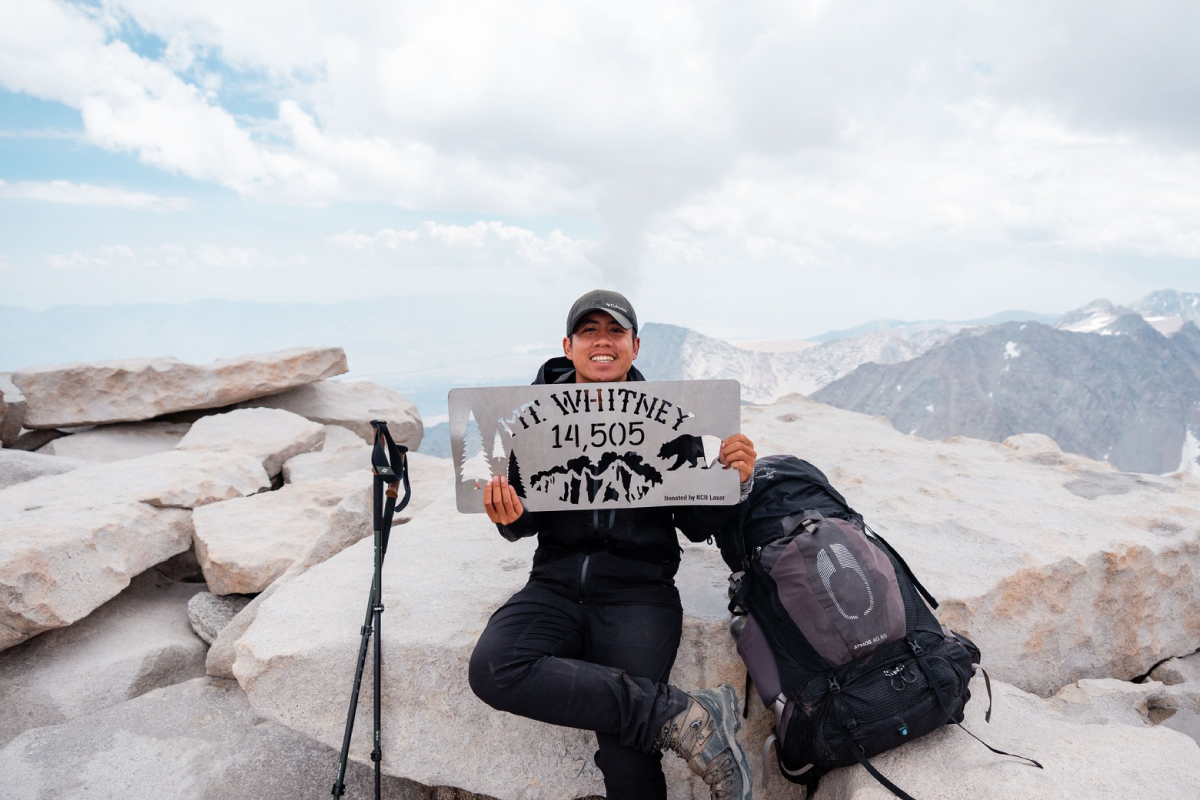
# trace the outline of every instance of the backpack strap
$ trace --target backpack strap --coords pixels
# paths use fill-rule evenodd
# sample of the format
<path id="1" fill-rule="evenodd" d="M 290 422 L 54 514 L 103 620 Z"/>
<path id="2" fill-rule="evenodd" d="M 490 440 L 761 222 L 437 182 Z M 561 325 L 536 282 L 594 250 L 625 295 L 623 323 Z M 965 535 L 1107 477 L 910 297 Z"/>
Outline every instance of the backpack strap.
<path id="1" fill-rule="evenodd" d="M 872 538 L 879 542 L 890 555 L 898 562 L 913 585 L 933 609 L 937 609 L 939 604 L 932 594 L 921 584 L 905 561 L 894 548 L 866 523 L 862 520 L 862 525 Z"/>
<path id="2" fill-rule="evenodd" d="M 848 736 L 848 747 L 860 764 L 882 785 L 902 800 L 915 800 L 909 795 L 889 780 L 872 765 L 867 758 L 856 742 Z"/>
<path id="3" fill-rule="evenodd" d="M 1028 762 L 1040 769 L 1044 769 L 1043 765 L 1034 759 L 994 748 L 972 733 L 953 717 L 943 694 L 926 659 L 924 651 L 917 643 L 910 638 L 906 640 L 929 684 L 932 689 L 943 712 L 947 718 L 947 722 L 952 722 L 995 754 L 1017 758 Z M 991 699 L 990 682 L 985 673 L 985 680 L 988 686 L 989 704 L 988 717 L 990 718 Z"/>
<path id="4" fill-rule="evenodd" d="M 395 515 L 405 508 L 412 496 L 407 461 L 407 446 L 395 442 L 388 431 L 387 421 L 373 419 L 370 423 L 375 430 L 374 443 L 371 457 L 373 476 L 373 513 L 375 529 L 382 532 L 382 550 L 385 555 Z M 398 488 L 401 483 L 404 488 L 404 497 L 398 500 Z"/>

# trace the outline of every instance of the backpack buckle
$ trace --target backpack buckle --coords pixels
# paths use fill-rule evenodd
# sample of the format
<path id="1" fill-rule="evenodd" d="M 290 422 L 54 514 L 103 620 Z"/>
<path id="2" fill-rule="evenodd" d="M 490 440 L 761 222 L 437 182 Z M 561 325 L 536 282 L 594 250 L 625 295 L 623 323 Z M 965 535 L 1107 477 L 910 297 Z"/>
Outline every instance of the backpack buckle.
<path id="1" fill-rule="evenodd" d="M 828 686 L 830 694 L 838 694 L 841 692 L 841 688 L 836 679 L 832 676 L 828 678 Z"/>

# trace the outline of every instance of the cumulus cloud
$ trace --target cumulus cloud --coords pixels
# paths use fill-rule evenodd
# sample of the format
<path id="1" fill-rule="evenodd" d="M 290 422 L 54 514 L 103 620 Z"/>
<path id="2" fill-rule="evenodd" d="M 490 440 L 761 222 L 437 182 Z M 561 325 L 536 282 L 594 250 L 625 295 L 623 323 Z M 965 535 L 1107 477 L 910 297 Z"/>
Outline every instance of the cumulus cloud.
<path id="1" fill-rule="evenodd" d="M 494 221 L 482 221 L 464 226 L 425 221 L 415 228 L 401 230 L 385 229 L 373 234 L 358 234 L 351 230 L 328 238 L 329 243 L 338 247 L 369 254 L 393 253 L 396 258 L 416 264 L 453 266 L 465 264 L 520 265 L 532 268 L 552 267 L 565 270 L 585 271 L 589 268 L 588 253 L 594 247 L 590 241 L 572 239 L 556 229 L 543 237 L 530 230 Z"/>
<path id="2" fill-rule="evenodd" d="M 833 292 L 880 286 L 884 295 L 924 299 L 912 275 L 964 288 L 995 307 L 996 273 L 1054 295 L 1045 306 L 1060 309 L 1088 290 L 1069 287 L 1081 260 L 1197 259 L 1200 227 L 1200 51 L 1190 42 L 1200 9 L 1182 0 L 1136 6 L 1069 0 L 930 5 L 869 0 L 855 3 L 753 1 L 732 6 L 671 0 L 648 5 L 625 0 L 564 4 L 547 0 L 436 3 L 232 0 L 187 5 L 169 0 L 106 0 L 96 7 L 23 0 L 0 32 L 0 85 L 80 109 L 87 140 L 169 171 L 233 189 L 249 199 L 279 203 L 386 202 L 421 211 L 447 209 L 479 219 L 561 216 L 600 223 L 604 234 L 591 241 L 535 235 L 491 222 L 340 235 L 328 243 L 371 264 L 467 264 L 482 271 L 506 263 L 567 265 L 567 270 L 670 300 L 719 289 L 746 298 L 745 282 L 757 279 L 788 291 Z M 153 54 L 134 52 L 130 32 L 162 43 Z M 1030 264 L 1066 277 L 1039 281 Z"/>
<path id="3" fill-rule="evenodd" d="M 115 187 L 104 187 L 87 184 L 79 184 L 61 180 L 48 182 L 28 181 L 10 183 L 0 180 L 0 197 L 32 200 L 70 205 L 161 211 L 178 211 L 186 208 L 191 204 L 186 198 L 165 196 Z"/>

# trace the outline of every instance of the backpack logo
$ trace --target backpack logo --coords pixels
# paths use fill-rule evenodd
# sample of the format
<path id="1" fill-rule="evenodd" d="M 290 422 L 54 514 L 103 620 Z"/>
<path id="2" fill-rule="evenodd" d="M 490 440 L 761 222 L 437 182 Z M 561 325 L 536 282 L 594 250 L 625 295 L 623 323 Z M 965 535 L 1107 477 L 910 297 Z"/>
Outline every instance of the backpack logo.
<path id="1" fill-rule="evenodd" d="M 856 574 L 866 592 L 867 607 L 860 615 L 865 617 L 872 611 L 875 605 L 874 596 L 864 571 L 850 550 L 840 543 L 831 543 L 828 548 L 833 551 L 843 574 L 849 570 Z M 856 620 L 860 618 L 859 614 L 850 614 L 844 609 L 832 584 L 835 574 L 840 571 L 823 547 L 817 555 L 817 569 L 826 591 L 833 601 L 837 609 L 845 619 Z M 857 582 L 849 578 L 851 586 L 846 586 L 846 577 L 839 580 L 839 588 L 843 589 L 845 594 L 857 594 Z"/>

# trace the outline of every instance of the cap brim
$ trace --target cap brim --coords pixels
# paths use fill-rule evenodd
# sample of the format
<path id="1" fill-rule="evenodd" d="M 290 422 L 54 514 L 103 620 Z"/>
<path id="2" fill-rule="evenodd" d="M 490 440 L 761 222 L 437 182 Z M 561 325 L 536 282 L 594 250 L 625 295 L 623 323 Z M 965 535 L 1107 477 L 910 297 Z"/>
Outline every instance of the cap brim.
<path id="1" fill-rule="evenodd" d="M 625 329 L 632 329 L 635 327 L 629 319 L 622 313 L 614 309 L 601 307 L 583 309 L 576 317 L 572 325 L 571 334 L 577 328 L 580 320 L 589 313 L 596 311 L 608 314 Z"/>

